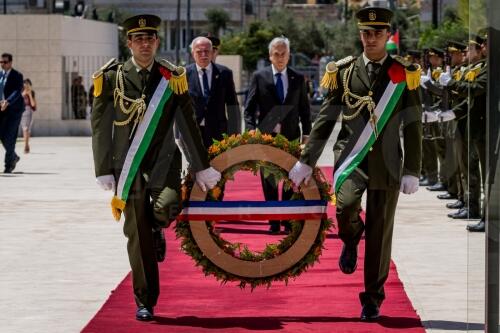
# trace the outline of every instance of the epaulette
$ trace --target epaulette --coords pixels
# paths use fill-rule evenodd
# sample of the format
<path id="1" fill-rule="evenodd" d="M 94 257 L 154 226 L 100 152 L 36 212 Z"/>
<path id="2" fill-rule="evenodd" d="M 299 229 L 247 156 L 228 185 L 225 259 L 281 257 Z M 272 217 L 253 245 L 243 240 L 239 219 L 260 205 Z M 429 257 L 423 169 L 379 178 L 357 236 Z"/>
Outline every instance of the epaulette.
<path id="1" fill-rule="evenodd" d="M 407 87 L 410 90 L 414 90 L 418 88 L 420 84 L 421 70 L 420 65 L 412 63 L 403 57 L 395 55 L 391 57 L 398 63 L 404 67 L 405 71 L 405 75 Z"/>
<path id="2" fill-rule="evenodd" d="M 112 58 L 104 65 L 98 70 L 97 71 L 93 73 L 92 77 L 94 86 L 94 90 L 93 93 L 94 97 L 98 97 L 102 93 L 103 79 L 103 75 L 106 71 L 110 70 L 118 65 L 119 63 L 116 58 Z"/>
<path id="3" fill-rule="evenodd" d="M 171 72 L 171 76 L 169 80 L 169 85 L 172 90 L 175 94 L 183 94 L 188 91 L 188 87 L 186 73 L 186 69 L 181 66 L 177 66 L 165 59 L 160 59 L 159 61 L 160 65 L 164 67 Z"/>
<path id="4" fill-rule="evenodd" d="M 479 62 L 473 67 L 468 70 L 465 75 L 464 78 L 466 81 L 471 82 L 475 81 L 478 75 L 481 70 L 483 63 L 484 62 Z"/>
<path id="5" fill-rule="evenodd" d="M 329 62 L 326 66 L 326 70 L 320 84 L 323 87 L 329 90 L 334 90 L 338 88 L 337 79 L 338 71 L 343 68 L 349 65 L 356 60 L 356 57 L 348 56 L 336 62 L 335 61 Z"/>

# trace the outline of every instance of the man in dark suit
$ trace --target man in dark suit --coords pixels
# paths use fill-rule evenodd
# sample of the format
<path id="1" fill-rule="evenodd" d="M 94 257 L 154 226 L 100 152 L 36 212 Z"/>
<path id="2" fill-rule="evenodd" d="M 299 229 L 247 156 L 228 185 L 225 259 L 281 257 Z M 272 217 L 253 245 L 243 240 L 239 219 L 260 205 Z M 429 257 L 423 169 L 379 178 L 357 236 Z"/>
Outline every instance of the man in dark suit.
<path id="1" fill-rule="evenodd" d="M 169 226 L 179 212 L 180 177 L 182 165 L 181 154 L 174 140 L 173 126 L 175 122 L 181 131 L 186 147 L 189 151 L 189 161 L 197 183 L 205 191 L 213 187 L 220 179 L 220 173 L 209 166 L 208 158 L 195 118 L 187 88 L 185 69 L 174 65 L 165 60 L 155 61 L 155 55 L 160 41 L 157 33 L 162 19 L 153 15 L 139 15 L 127 19 L 123 24 L 127 32 L 127 44 L 133 55 L 123 64 L 113 60 L 93 75 L 95 96 L 91 121 L 92 127 L 92 142 L 96 181 L 105 190 L 111 190 L 116 194 L 111 205 L 124 212 L 125 218 L 123 229 L 128 240 L 127 247 L 133 280 L 133 288 L 136 304 L 136 320 L 153 320 L 154 310 L 160 291 L 158 266 L 157 261 L 164 260 L 165 252 L 162 228 Z M 123 179 L 129 181 L 130 186 L 127 191 Z M 143 151 L 142 158 L 135 151 Z"/>
<path id="2" fill-rule="evenodd" d="M 379 308 L 385 297 L 384 286 L 389 270 L 394 218 L 399 192 L 410 194 L 418 191 L 421 162 L 421 150 L 422 130 L 421 119 L 422 109 L 418 90 L 420 74 L 420 69 L 400 58 L 388 56 L 385 45 L 390 36 L 390 22 L 393 12 L 386 8 L 368 7 L 361 10 L 356 14 L 364 51 L 358 58 L 348 57 L 335 63 L 329 63 L 322 83 L 329 91 L 299 162 L 290 171 L 289 176 L 295 185 L 307 184 L 312 174 L 312 170 L 329 138 L 338 118 L 342 113 L 342 127 L 334 147 L 335 164 L 334 185 L 339 236 L 344 244 L 339 263 L 340 270 L 346 274 L 353 274 L 357 265 L 357 245 L 365 232 L 364 291 L 359 295 L 362 306 L 361 321 L 376 320 L 379 316 Z M 367 193 L 365 224 L 360 218 L 362 194 Z M 402 127 L 403 146 L 399 134 Z"/>
<path id="3" fill-rule="evenodd" d="M 24 101 L 22 96 L 23 84 L 23 75 L 19 72 L 12 68 L 12 63 L 13 59 L 11 54 L 5 53 L 1 57 L 1 64 L 2 70 L 0 74 L 0 139 L 4 147 L 6 152 L 4 161 L 5 165 L 4 173 L 11 173 L 15 169 L 17 162 L 21 159 L 15 152 L 15 147 L 18 130 L 24 108 Z"/>
<path id="4" fill-rule="evenodd" d="M 262 133 L 281 134 L 289 140 L 301 139 L 301 130 L 299 123 L 302 127 L 302 143 L 306 142 L 311 129 L 310 108 L 304 76 L 288 66 L 290 51 L 289 39 L 283 37 L 276 37 L 269 43 L 269 58 L 272 64 L 256 72 L 252 77 L 244 112 L 245 116 L 246 130 L 259 129 Z M 273 176 L 264 177 L 262 172 L 261 177 L 265 200 L 274 201 L 278 200 L 278 190 Z M 280 233 L 280 221 L 270 221 L 270 233 Z M 291 196 L 293 191 L 283 191 L 282 200 L 288 200 Z M 289 225 L 285 222 L 285 232 L 291 231 Z"/>
<path id="5" fill-rule="evenodd" d="M 222 140 L 222 133 L 232 134 L 240 132 L 241 122 L 240 110 L 235 90 L 232 71 L 225 66 L 213 63 L 213 46 L 211 40 L 206 37 L 197 37 L 192 42 L 191 47 L 192 53 L 195 63 L 191 64 L 186 68 L 188 80 L 189 94 L 192 100 L 196 115 L 197 122 L 201 131 L 205 147 L 207 148 L 212 144 L 213 139 Z"/>

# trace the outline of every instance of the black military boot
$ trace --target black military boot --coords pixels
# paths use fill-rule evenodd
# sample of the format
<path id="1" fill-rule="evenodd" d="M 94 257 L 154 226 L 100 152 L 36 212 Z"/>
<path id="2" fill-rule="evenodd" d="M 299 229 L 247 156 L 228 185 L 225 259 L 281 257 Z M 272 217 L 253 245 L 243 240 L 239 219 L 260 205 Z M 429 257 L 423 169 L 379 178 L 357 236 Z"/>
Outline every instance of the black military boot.
<path id="1" fill-rule="evenodd" d="M 437 198 L 443 200 L 457 199 L 458 198 L 456 194 L 450 194 L 449 192 L 445 192 L 447 193 L 437 195 Z"/>
<path id="2" fill-rule="evenodd" d="M 485 221 L 486 220 L 482 219 L 477 223 L 475 224 L 471 224 L 467 225 L 466 229 L 470 232 L 485 232 Z"/>
<path id="3" fill-rule="evenodd" d="M 464 202 L 460 200 L 454 201 L 456 202 L 446 204 L 446 207 L 450 209 L 460 209 L 464 207 Z"/>
<path id="4" fill-rule="evenodd" d="M 447 190 L 447 186 L 444 184 L 440 182 L 437 182 L 437 183 L 431 186 L 426 187 L 427 190 L 432 191 L 445 191 Z"/>

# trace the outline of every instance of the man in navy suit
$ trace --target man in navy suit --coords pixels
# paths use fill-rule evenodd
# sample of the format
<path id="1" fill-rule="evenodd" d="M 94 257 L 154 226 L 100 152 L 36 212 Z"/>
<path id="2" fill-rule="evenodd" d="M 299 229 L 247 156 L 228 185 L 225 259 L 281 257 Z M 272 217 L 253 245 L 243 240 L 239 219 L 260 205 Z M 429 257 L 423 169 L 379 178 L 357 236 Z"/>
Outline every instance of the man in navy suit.
<path id="1" fill-rule="evenodd" d="M 232 71 L 228 68 L 222 65 L 213 63 L 213 46 L 211 40 L 205 37 L 196 37 L 192 42 L 191 47 L 192 53 L 195 63 L 187 66 L 187 72 L 189 91 L 196 113 L 196 119 L 202 134 L 204 144 L 207 148 L 212 144 L 213 139 L 220 140 L 223 133 L 232 134 L 240 132 L 241 122 L 240 110 L 235 90 Z"/>
<path id="2" fill-rule="evenodd" d="M 302 127 L 302 143 L 306 142 L 311 129 L 310 108 L 304 76 L 287 66 L 290 55 L 290 49 L 289 40 L 284 37 L 276 37 L 269 43 L 269 58 L 272 64 L 256 72 L 252 78 L 244 111 L 245 117 L 246 129 L 259 129 L 262 133 L 281 134 L 289 140 L 301 139 L 301 130 L 299 123 Z M 264 178 L 261 172 L 262 185 L 266 200 L 278 200 L 278 190 L 275 181 L 271 177 Z M 270 233 L 280 233 L 280 221 L 270 221 Z M 291 196 L 293 191 L 283 191 L 282 199 L 287 201 Z M 289 233 L 289 225 L 285 223 L 285 231 Z"/>
<path id="3" fill-rule="evenodd" d="M 15 147 L 18 130 L 24 109 L 24 101 L 22 96 L 23 82 L 23 75 L 19 72 L 12 68 L 12 55 L 7 53 L 2 54 L 0 63 L 2 68 L 0 75 L 0 140 L 6 151 L 5 158 L 5 166 L 4 173 L 12 173 L 16 165 L 20 158 L 15 152 Z"/>

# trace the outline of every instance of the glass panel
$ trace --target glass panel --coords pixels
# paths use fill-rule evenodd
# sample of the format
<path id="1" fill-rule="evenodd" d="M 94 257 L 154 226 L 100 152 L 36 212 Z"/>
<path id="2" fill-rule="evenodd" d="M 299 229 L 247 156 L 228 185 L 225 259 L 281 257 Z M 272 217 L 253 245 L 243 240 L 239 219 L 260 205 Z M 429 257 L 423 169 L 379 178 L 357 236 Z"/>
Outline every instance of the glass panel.
<path id="1" fill-rule="evenodd" d="M 466 186 L 465 193 L 466 207 L 468 208 L 469 218 L 467 222 L 468 235 L 467 242 L 468 251 L 467 298 L 468 315 L 467 319 L 469 331 L 484 330 L 485 316 L 485 278 L 486 274 L 485 247 L 485 232 L 475 232 L 481 227 L 481 223 L 485 218 L 485 207 L 486 156 L 486 132 L 487 68 L 485 38 L 487 25 L 486 14 L 486 0 L 475 0 L 473 1 L 458 1 L 459 13 L 468 24 L 468 32 L 466 60 L 466 68 L 462 79 L 462 83 L 457 86 L 459 90 L 466 89 L 467 122 L 465 134 L 463 138 L 463 148 L 465 152 L 462 156 L 467 167 L 464 182 Z"/>
<path id="2" fill-rule="evenodd" d="M 499 290 L 499 268 L 500 264 L 499 259 L 499 236 L 500 214 L 500 190 L 498 157 L 500 144 L 500 68 L 498 60 L 500 45 L 500 23 L 498 19 L 500 14 L 500 2 L 497 0 L 487 0 L 488 20 L 488 59 L 493 61 L 488 62 L 489 71 L 488 72 L 487 122 L 488 126 L 487 135 L 487 162 L 488 168 L 486 185 L 487 202 L 486 219 L 486 320 L 486 333 L 496 333 L 500 332 L 499 326 L 499 301 L 500 297 Z"/>

